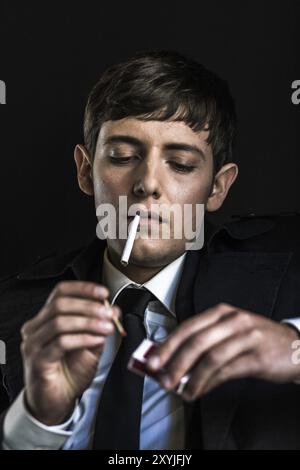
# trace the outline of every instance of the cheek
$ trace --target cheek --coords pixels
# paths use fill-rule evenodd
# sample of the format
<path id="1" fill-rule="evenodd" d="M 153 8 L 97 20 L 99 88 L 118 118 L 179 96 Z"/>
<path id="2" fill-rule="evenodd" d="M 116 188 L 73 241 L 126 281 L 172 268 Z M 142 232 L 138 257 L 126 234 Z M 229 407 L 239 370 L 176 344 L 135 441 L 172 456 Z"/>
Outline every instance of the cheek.
<path id="1" fill-rule="evenodd" d="M 111 171 L 104 167 L 99 164 L 98 165 L 94 165 L 93 172 L 94 190 L 95 194 L 95 198 L 98 203 L 103 202 L 113 202 L 118 200 L 119 194 L 124 194 L 124 179 L 122 179 L 120 173 Z"/>
<path id="2" fill-rule="evenodd" d="M 172 190 L 169 194 L 172 200 L 182 204 L 187 203 L 193 204 L 200 203 L 206 203 L 211 190 L 212 178 L 207 175 L 201 175 L 199 171 L 196 175 L 190 178 L 188 176 L 185 181 L 182 179 L 172 186 Z"/>

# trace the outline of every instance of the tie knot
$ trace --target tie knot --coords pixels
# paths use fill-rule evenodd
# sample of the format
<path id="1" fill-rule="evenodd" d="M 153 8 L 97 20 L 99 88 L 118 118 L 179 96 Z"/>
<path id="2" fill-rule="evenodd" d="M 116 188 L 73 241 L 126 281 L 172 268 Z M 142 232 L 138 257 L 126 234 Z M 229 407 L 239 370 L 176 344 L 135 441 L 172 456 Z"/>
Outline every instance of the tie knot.
<path id="1" fill-rule="evenodd" d="M 123 289 L 115 300 L 115 304 L 121 308 L 123 315 L 125 315 L 129 313 L 143 318 L 145 310 L 148 304 L 151 300 L 155 300 L 155 297 L 150 291 L 143 287 L 139 288 L 135 287 L 128 287 Z"/>

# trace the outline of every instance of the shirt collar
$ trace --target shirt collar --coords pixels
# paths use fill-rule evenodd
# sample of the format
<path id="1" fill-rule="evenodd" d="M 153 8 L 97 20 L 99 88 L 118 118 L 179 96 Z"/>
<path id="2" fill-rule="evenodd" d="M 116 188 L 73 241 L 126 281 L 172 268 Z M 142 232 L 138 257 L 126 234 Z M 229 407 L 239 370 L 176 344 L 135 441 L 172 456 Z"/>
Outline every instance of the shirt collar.
<path id="1" fill-rule="evenodd" d="M 134 285 L 139 287 L 143 286 L 153 293 L 169 312 L 175 315 L 175 301 L 178 285 L 181 275 L 186 252 L 160 271 L 148 281 L 143 284 L 139 284 L 133 281 L 118 270 L 109 260 L 106 247 L 104 255 L 102 277 L 102 282 L 110 289 L 110 299 L 112 302 L 118 293 L 129 285 Z"/>

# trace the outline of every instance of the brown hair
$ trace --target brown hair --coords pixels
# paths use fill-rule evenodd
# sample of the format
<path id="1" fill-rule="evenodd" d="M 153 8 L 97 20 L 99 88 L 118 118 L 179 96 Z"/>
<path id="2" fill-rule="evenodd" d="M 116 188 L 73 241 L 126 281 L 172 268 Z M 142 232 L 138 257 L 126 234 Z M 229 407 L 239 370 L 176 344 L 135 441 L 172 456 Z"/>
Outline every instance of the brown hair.
<path id="1" fill-rule="evenodd" d="M 85 111 L 84 124 L 84 133 L 85 145 L 93 159 L 100 129 L 104 121 L 121 119 L 127 117 L 137 117 L 144 120 L 170 120 L 183 121 L 195 131 L 200 131 L 208 124 L 209 132 L 208 143 L 212 145 L 215 171 L 219 170 L 225 163 L 232 161 L 233 144 L 236 131 L 236 117 L 234 101 L 230 93 L 227 82 L 222 79 L 199 63 L 174 51 L 153 51 L 139 54 L 126 61 L 116 64 L 105 70 L 91 92 L 89 96 Z"/>

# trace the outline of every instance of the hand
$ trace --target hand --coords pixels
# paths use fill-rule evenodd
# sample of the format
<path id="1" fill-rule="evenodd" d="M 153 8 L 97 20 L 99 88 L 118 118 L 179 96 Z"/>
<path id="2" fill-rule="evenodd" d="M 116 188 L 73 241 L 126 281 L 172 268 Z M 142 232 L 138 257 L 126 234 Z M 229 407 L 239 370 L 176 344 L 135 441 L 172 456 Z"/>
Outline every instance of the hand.
<path id="1" fill-rule="evenodd" d="M 51 293 L 44 306 L 34 318 L 24 324 L 21 331 L 23 340 L 21 347 L 24 365 L 25 385 L 25 399 L 29 410 L 35 418 L 47 425 L 52 425 L 61 423 L 71 414 L 76 400 L 90 384 L 95 374 L 97 367 L 105 342 L 106 337 L 114 333 L 114 324 L 111 318 L 120 316 L 120 309 L 115 306 L 109 310 L 105 308 L 103 301 L 108 298 L 109 291 L 103 286 L 88 282 L 74 281 L 60 282 Z"/>
<path id="2" fill-rule="evenodd" d="M 220 304 L 201 313 L 185 321 L 172 332 L 166 340 L 148 357 L 148 364 L 149 370 L 158 372 L 158 379 L 161 385 L 168 390 L 176 390 L 181 378 L 188 372 L 192 374 L 181 396 L 186 400 L 192 401 L 228 380 L 244 377 L 254 377 L 275 382 L 287 382 L 299 379 L 300 375 L 300 366 L 292 363 L 292 342 L 300 338 L 298 332 L 290 326 L 272 321 L 262 316 L 225 304 Z"/>

